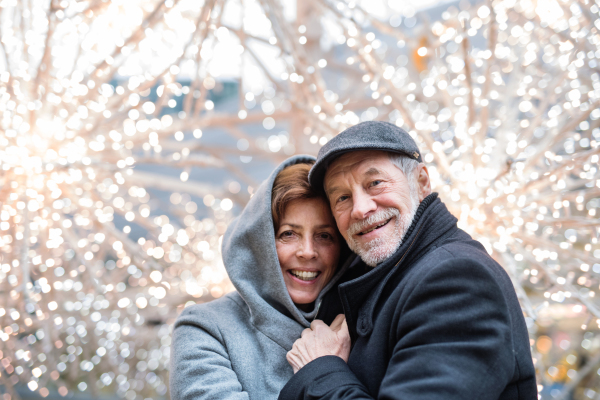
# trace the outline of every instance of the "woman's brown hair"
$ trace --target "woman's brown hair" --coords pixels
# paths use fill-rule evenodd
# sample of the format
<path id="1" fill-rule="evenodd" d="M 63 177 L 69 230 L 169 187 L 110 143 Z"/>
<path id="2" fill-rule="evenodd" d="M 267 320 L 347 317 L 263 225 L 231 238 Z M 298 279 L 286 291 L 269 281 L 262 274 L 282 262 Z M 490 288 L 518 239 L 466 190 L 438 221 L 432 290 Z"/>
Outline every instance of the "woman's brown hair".
<path id="1" fill-rule="evenodd" d="M 313 161 L 306 163 L 301 163 L 289 166 L 282 170 L 277 176 L 274 182 L 272 193 L 272 214 L 275 230 L 277 230 L 286 208 L 290 202 L 301 199 L 324 198 L 323 195 L 314 190 L 309 184 L 308 179 L 308 174 L 314 162 Z"/>

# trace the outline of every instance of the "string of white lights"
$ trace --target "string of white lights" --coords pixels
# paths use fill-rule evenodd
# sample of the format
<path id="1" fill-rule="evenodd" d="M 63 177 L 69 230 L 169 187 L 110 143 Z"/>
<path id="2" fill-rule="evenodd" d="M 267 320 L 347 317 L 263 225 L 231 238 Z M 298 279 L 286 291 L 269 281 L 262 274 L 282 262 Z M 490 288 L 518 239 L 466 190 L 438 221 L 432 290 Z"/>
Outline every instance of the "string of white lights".
<path id="1" fill-rule="evenodd" d="M 114 393 L 129 400 L 167 395 L 170 322 L 187 303 L 214 299 L 233 289 L 222 266 L 219 241 L 232 217 L 241 209 L 264 174 L 261 165 L 273 166 L 294 153 L 313 153 L 345 127 L 370 119 L 390 121 L 410 131 L 421 147 L 435 187 L 459 221 L 509 271 L 527 317 L 541 390 L 554 390 L 553 396 L 598 392 L 598 379 L 590 378 L 600 347 L 594 335 L 600 325 L 599 282 L 600 133 L 599 6 L 591 0 L 498 0 L 474 4 L 466 2 L 419 10 L 408 2 L 312 0 L 294 4 L 272 0 L 51 0 L 0 0 L 0 272 L 0 383 L 5 389 L 4 400 L 17 399 L 19 384 L 45 397 L 55 390 L 64 397 L 73 389 L 98 395 Z M 553 328 L 568 336 L 551 337 Z M 550 358 L 555 348 L 565 357 Z M 565 329 L 560 320 L 576 321 Z M 592 360 L 584 366 L 579 353 Z M 551 385 L 569 381 L 562 390 Z"/>

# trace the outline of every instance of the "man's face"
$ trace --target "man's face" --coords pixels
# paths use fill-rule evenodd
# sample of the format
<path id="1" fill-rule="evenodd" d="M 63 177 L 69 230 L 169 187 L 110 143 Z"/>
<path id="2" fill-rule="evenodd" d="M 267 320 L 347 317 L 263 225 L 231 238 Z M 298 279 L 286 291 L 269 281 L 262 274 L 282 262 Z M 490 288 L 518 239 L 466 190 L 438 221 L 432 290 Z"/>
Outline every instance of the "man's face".
<path id="1" fill-rule="evenodd" d="M 324 187 L 338 228 L 352 250 L 356 253 L 370 266 L 375 266 L 391 256 L 399 247 L 419 204 L 431 191 L 426 167 L 421 163 L 413 172 L 414 176 L 408 177 L 392 163 L 387 153 L 382 151 L 356 151 L 341 156 L 332 163 L 325 176 Z"/>

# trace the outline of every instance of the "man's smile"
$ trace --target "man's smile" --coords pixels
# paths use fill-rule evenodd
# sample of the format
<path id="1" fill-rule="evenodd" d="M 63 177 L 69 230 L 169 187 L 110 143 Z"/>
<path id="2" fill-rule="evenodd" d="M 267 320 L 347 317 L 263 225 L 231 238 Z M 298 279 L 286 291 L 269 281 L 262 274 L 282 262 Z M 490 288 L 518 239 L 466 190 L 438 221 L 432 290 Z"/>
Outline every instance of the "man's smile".
<path id="1" fill-rule="evenodd" d="M 381 228 L 388 224 L 393 218 L 391 218 L 387 220 L 381 223 L 380 223 L 368 228 L 365 230 L 357 234 L 358 236 L 362 236 L 369 233 L 373 231 Z"/>

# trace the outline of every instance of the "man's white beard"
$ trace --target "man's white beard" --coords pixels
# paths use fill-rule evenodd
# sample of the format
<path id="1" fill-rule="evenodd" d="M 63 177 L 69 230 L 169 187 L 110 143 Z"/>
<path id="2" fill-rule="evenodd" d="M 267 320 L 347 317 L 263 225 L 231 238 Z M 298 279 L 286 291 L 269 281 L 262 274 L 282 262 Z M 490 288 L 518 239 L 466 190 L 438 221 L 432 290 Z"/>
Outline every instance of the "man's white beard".
<path id="1" fill-rule="evenodd" d="M 419 203 L 418 195 L 415 190 L 411 187 L 410 194 L 412 205 L 409 213 L 401 215 L 399 209 L 391 207 L 383 209 L 370 216 L 362 221 L 352 224 L 347 231 L 347 242 L 350 249 L 360 257 L 369 266 L 374 267 L 387 259 L 395 253 L 402 243 L 405 235 L 412 222 L 417 210 Z M 367 243 L 360 243 L 354 239 L 354 234 L 362 231 L 375 223 L 384 221 L 395 217 L 394 221 L 390 221 L 394 226 L 394 230 L 388 235 L 377 238 Z"/>

